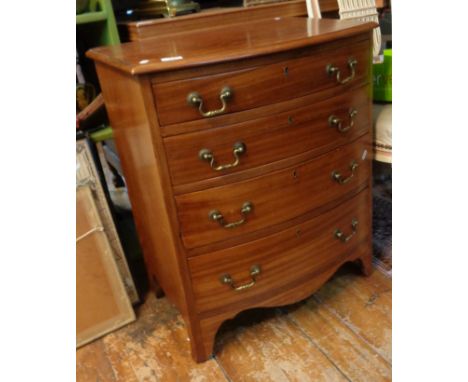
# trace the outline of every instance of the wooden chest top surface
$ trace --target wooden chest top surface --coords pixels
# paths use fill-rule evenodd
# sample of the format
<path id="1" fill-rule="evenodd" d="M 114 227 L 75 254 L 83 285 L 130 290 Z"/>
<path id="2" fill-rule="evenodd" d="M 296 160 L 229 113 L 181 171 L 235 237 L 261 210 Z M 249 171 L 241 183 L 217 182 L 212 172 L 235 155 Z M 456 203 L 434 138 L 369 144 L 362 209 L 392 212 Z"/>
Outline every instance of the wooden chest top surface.
<path id="1" fill-rule="evenodd" d="M 318 20 L 299 17 L 289 17 L 283 18 L 277 17 L 271 19 L 181 33 L 170 37 L 154 38 L 119 45 L 94 48 L 87 53 L 88 57 L 128 73 L 139 74 L 164 71 L 218 63 L 267 54 L 324 43 L 341 38 L 352 36 L 373 29 L 377 24 L 369 22 L 327 19 Z"/>

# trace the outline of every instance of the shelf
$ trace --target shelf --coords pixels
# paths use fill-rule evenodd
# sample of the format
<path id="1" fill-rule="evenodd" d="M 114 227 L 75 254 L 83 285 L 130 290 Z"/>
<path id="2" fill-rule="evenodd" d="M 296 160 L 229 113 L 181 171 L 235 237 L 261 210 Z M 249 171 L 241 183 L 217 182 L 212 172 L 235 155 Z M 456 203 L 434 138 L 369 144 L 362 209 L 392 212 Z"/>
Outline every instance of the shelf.
<path id="1" fill-rule="evenodd" d="M 203 9 L 199 12 L 175 17 L 149 19 L 137 21 L 123 21 L 119 23 L 124 41 L 135 41 L 153 37 L 167 37 L 182 32 L 187 32 L 222 25 L 231 25 L 241 23 L 248 21 L 260 20 L 277 17 L 303 17 L 307 16 L 307 10 L 305 0 L 290 0 L 248 7 L 218 7 Z M 322 13 L 335 12 L 337 18 L 338 5 L 337 0 L 319 0 L 320 8 Z M 379 8 L 389 5 L 389 0 L 376 0 L 376 7 Z"/>
<path id="2" fill-rule="evenodd" d="M 81 14 L 76 15 L 76 24 L 79 25 L 97 22 L 104 21 L 107 19 L 107 12 L 103 11 L 97 11 L 95 12 L 88 12 Z"/>

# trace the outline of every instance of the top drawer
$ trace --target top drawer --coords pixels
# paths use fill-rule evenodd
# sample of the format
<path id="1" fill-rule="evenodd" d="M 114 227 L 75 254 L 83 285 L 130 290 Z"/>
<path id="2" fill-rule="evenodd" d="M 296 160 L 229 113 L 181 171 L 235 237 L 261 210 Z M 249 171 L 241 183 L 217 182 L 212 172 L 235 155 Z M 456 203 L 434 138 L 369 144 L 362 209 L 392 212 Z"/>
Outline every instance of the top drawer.
<path id="1" fill-rule="evenodd" d="M 238 71 L 176 81 L 153 84 L 153 91 L 157 107 L 160 125 L 167 125 L 199 119 L 210 118 L 218 115 L 236 112 L 270 104 L 302 96 L 321 90 L 339 86 L 344 87 L 350 84 L 365 83 L 368 78 L 371 54 L 370 39 L 333 50 L 324 48 L 318 51 L 312 50 L 307 54 L 301 57 L 288 59 L 272 64 L 249 68 Z"/>

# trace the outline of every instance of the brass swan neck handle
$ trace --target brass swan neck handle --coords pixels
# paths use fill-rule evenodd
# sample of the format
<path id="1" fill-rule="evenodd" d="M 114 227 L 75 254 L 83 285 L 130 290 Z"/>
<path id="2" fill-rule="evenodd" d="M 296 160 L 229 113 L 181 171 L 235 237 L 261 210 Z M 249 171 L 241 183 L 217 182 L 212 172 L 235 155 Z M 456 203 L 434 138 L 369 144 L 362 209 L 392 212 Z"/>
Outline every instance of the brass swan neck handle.
<path id="1" fill-rule="evenodd" d="M 248 289 L 252 287 L 256 284 L 256 277 L 261 273 L 261 269 L 259 265 L 253 265 L 250 270 L 250 275 L 252 280 L 248 283 L 237 286 L 236 285 L 232 278 L 229 274 L 224 274 L 220 276 L 220 282 L 223 284 L 231 285 L 230 286 L 233 290 L 237 292 L 242 291 Z"/>
<path id="2" fill-rule="evenodd" d="M 343 79 L 341 77 L 341 73 L 340 69 L 332 64 L 328 64 L 326 67 L 327 74 L 330 76 L 335 76 L 336 81 L 340 84 L 345 84 L 351 81 L 355 76 L 355 72 L 357 64 L 357 60 L 354 58 L 349 58 L 348 61 L 348 65 L 350 72 L 351 72 L 349 76 Z"/>
<path id="3" fill-rule="evenodd" d="M 224 86 L 220 92 L 219 97 L 222 103 L 222 107 L 220 109 L 209 111 L 203 111 L 203 99 L 198 92 L 192 92 L 187 95 L 187 103 L 192 106 L 197 107 L 198 105 L 199 113 L 204 117 L 213 117 L 222 114 L 226 111 L 227 107 L 227 101 L 232 97 L 233 93 L 232 89 L 228 86 Z"/>
<path id="4" fill-rule="evenodd" d="M 242 207 L 240 211 L 242 218 L 239 220 L 231 223 L 227 223 L 224 219 L 224 216 L 217 210 L 210 211 L 209 216 L 210 219 L 219 223 L 221 227 L 228 229 L 234 228 L 239 226 L 245 223 L 246 221 L 247 216 L 253 209 L 253 204 L 250 202 L 245 202 Z"/>
<path id="5" fill-rule="evenodd" d="M 238 166 L 240 162 L 240 156 L 246 152 L 246 145 L 242 142 L 236 142 L 233 146 L 233 150 L 232 150 L 234 158 L 234 162 L 228 164 L 220 165 L 217 164 L 213 153 L 210 149 L 204 148 L 200 150 L 198 155 L 200 159 L 209 162 L 210 167 L 215 171 L 220 171 Z"/>

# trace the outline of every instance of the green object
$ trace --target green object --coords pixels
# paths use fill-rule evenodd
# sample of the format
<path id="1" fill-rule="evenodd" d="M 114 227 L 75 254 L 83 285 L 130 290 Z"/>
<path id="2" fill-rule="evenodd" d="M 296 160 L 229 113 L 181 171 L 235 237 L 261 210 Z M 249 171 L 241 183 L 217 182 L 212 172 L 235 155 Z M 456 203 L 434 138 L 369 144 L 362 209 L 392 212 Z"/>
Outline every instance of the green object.
<path id="1" fill-rule="evenodd" d="M 90 137 L 93 142 L 98 142 L 112 139 L 113 137 L 113 132 L 112 127 L 108 126 L 101 129 L 90 134 Z"/>
<path id="2" fill-rule="evenodd" d="M 76 14 L 80 14 L 88 10 L 89 0 L 76 0 Z"/>
<path id="3" fill-rule="evenodd" d="M 79 25 L 97 22 L 102 21 L 106 21 L 107 17 L 107 16 L 106 12 L 102 11 L 97 11 L 93 12 L 87 12 L 80 14 L 76 16 L 76 20 L 77 25 Z"/>
<path id="4" fill-rule="evenodd" d="M 385 49 L 384 52 L 384 63 L 374 64 L 373 67 L 373 99 L 376 101 L 381 101 L 392 102 L 392 49 Z"/>
<path id="5" fill-rule="evenodd" d="M 76 23 L 77 31 L 90 47 L 94 46 L 113 45 L 120 44 L 120 40 L 113 10 L 111 0 L 90 0 L 83 3 L 87 3 L 86 12 L 76 15 Z M 97 142 L 112 139 L 113 135 L 112 128 L 108 126 L 89 135 L 94 142 Z M 80 2 L 77 0 L 77 10 Z"/>
<path id="6" fill-rule="evenodd" d="M 90 0 L 89 2 L 88 11 L 80 14 L 76 14 L 76 25 L 81 27 L 92 26 L 96 26 L 96 29 L 93 28 L 92 33 L 96 38 L 94 46 L 107 45 L 115 45 L 120 43 L 120 40 L 115 18 L 112 7 L 111 0 Z"/>

